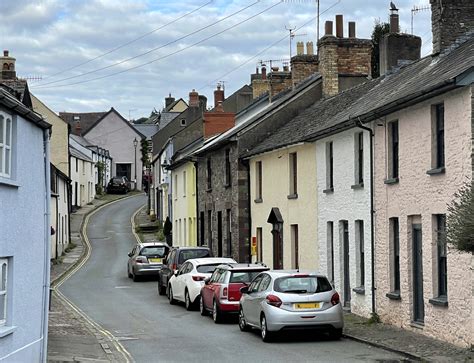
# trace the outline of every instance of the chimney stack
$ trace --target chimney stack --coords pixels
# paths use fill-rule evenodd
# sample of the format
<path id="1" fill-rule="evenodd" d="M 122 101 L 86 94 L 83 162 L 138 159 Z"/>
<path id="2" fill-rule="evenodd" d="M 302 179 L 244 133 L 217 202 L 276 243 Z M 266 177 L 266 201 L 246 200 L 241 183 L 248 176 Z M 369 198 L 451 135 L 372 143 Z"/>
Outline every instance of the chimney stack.
<path id="1" fill-rule="evenodd" d="M 356 38 L 356 23 L 352 21 L 350 22 L 348 22 L 349 35 L 347 36 L 350 38 Z"/>
<path id="2" fill-rule="evenodd" d="M 326 21 L 325 24 L 325 36 L 332 36 L 333 34 L 333 22 L 331 21 Z"/>
<path id="3" fill-rule="evenodd" d="M 343 15 L 339 14 L 340 15 L 336 15 L 336 37 L 338 38 L 342 38 L 344 37 L 343 30 Z"/>
<path id="4" fill-rule="evenodd" d="M 304 43 L 302 42 L 297 42 L 297 55 L 303 55 L 304 53 Z"/>
<path id="5" fill-rule="evenodd" d="M 458 38 L 474 28 L 474 1 L 470 0 L 430 0 L 431 8 L 431 12 L 433 48 L 433 54 L 439 53 L 450 47 Z"/>
<path id="6" fill-rule="evenodd" d="M 189 107 L 199 107 L 199 96 L 198 92 L 194 91 L 196 90 L 194 88 L 189 94 Z"/>
<path id="7" fill-rule="evenodd" d="M 390 33 L 399 33 L 399 17 L 398 10 L 393 2 L 391 2 L 390 17 Z"/>
<path id="8" fill-rule="evenodd" d="M 310 41 L 306 43 L 307 55 L 314 55 L 314 50 L 313 43 L 314 42 Z"/>
<path id="9" fill-rule="evenodd" d="M 82 132 L 81 122 L 80 120 L 80 116 L 76 115 L 77 116 L 73 116 L 74 122 L 74 134 L 80 136 L 81 136 Z"/>
<path id="10" fill-rule="evenodd" d="M 14 80 L 16 79 L 16 75 L 15 66 L 16 59 L 10 56 L 9 55 L 9 51 L 4 49 L 3 56 L 4 57 L 0 57 L 1 71 L 1 75 L 0 79 L 7 80 Z"/>
<path id="11" fill-rule="evenodd" d="M 225 98 L 223 89 L 221 89 L 221 84 L 217 84 L 217 88 L 214 92 L 214 106 L 215 108 L 218 106 L 219 102 L 223 102 Z"/>
<path id="12" fill-rule="evenodd" d="M 175 100 L 176 99 L 171 96 L 171 93 L 169 93 L 169 96 L 165 98 L 165 108 L 168 108 Z"/>

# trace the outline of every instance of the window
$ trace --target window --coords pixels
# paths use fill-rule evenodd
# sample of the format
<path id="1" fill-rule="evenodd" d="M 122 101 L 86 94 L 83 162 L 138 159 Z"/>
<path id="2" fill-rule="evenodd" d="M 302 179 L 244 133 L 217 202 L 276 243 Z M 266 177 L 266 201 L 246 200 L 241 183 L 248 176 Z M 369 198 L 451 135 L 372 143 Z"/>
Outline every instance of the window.
<path id="1" fill-rule="evenodd" d="M 207 186 L 208 190 L 211 190 L 212 188 L 212 175 L 211 162 L 211 158 L 208 158 L 207 161 Z"/>
<path id="2" fill-rule="evenodd" d="M 204 212 L 200 212 L 200 216 L 199 220 L 200 226 L 200 236 L 199 245 L 201 246 L 205 244 L 204 242 L 205 240 L 205 227 L 204 222 L 205 224 L 204 217 Z"/>
<path id="3" fill-rule="evenodd" d="M 183 222 L 183 241 L 184 245 L 188 245 L 187 236 L 187 229 L 186 224 L 187 226 L 187 221 L 184 217 Z"/>
<path id="4" fill-rule="evenodd" d="M 399 134 L 398 121 L 393 121 L 388 124 L 388 136 L 389 144 L 388 148 L 389 156 L 389 165 L 388 175 L 389 179 L 397 179 L 399 176 Z"/>
<path id="5" fill-rule="evenodd" d="M 327 271 L 329 280 L 333 282 L 334 280 L 334 235 L 333 222 L 331 221 L 327 223 L 327 267 L 328 265 Z"/>
<path id="6" fill-rule="evenodd" d="M 225 154 L 225 184 L 226 186 L 230 186 L 231 184 L 231 172 L 230 153 L 230 149 L 226 149 Z"/>
<path id="7" fill-rule="evenodd" d="M 364 164 L 363 166 L 364 151 L 363 132 L 360 132 L 355 134 L 355 144 L 354 142 L 355 148 L 355 184 L 361 185 L 364 182 L 363 177 L 363 172 Z"/>
<path id="8" fill-rule="evenodd" d="M 181 119 L 180 121 L 180 125 L 183 127 L 186 126 L 186 119 Z"/>
<path id="9" fill-rule="evenodd" d="M 432 136 L 433 134 L 432 141 L 433 157 L 432 168 L 443 168 L 445 165 L 445 150 L 444 127 L 444 104 L 439 104 L 434 106 L 433 105 L 432 116 L 432 131 L 433 129 Z"/>
<path id="10" fill-rule="evenodd" d="M 442 214 L 436 215 L 436 220 L 437 258 L 438 291 L 438 297 L 442 297 L 447 298 L 447 260 L 446 237 L 446 215 Z"/>
<path id="11" fill-rule="evenodd" d="M 78 169 L 79 159 L 76 158 L 75 161 L 76 173 L 78 173 Z"/>
<path id="12" fill-rule="evenodd" d="M 82 174 L 85 175 L 86 162 L 83 160 L 82 161 Z"/>
<path id="13" fill-rule="evenodd" d="M 208 246 L 212 251 L 212 211 L 210 210 L 208 210 Z"/>
<path id="14" fill-rule="evenodd" d="M 227 217 L 227 256 L 232 256 L 232 218 L 231 209 L 227 209 L 226 211 Z"/>
<path id="15" fill-rule="evenodd" d="M 186 171 L 183 171 L 183 197 L 186 197 Z"/>
<path id="16" fill-rule="evenodd" d="M 178 175 L 175 175 L 174 191 L 172 193 L 174 194 L 174 198 L 175 200 L 177 199 L 178 191 Z"/>
<path id="17" fill-rule="evenodd" d="M 12 117 L 8 114 L 0 112 L 0 176 L 2 177 L 11 178 L 12 174 L 11 166 L 12 160 L 12 136 L 13 130 Z"/>
<path id="18" fill-rule="evenodd" d="M 262 238 L 262 229 L 263 228 L 259 227 L 256 229 L 257 247 L 257 259 L 259 262 L 263 262 L 263 254 L 262 247 L 263 249 Z"/>
<path id="19" fill-rule="evenodd" d="M 256 169 L 256 202 L 261 202 L 262 200 L 262 161 L 257 161 L 255 165 Z"/>
<path id="20" fill-rule="evenodd" d="M 327 142 L 326 145 L 326 191 L 333 191 L 334 187 L 333 166 L 333 142 Z"/>
<path id="21" fill-rule="evenodd" d="M 289 183 L 290 187 L 289 192 L 289 197 L 297 197 L 297 153 L 290 153 L 289 156 L 289 172 L 290 178 Z"/>
<path id="22" fill-rule="evenodd" d="M 196 180 L 196 170 L 194 166 L 192 166 L 192 184 L 191 182 L 192 188 L 192 194 L 195 195 L 195 190 L 197 181 Z"/>
<path id="23" fill-rule="evenodd" d="M 365 287 L 365 258 L 364 235 L 364 224 L 362 220 L 355 220 L 356 228 L 356 240 L 357 252 L 358 266 L 357 270 L 358 284 L 359 287 Z"/>
<path id="24" fill-rule="evenodd" d="M 0 261 L 0 326 L 6 325 L 7 321 L 7 314 L 8 292 L 8 259 L 2 258 Z"/>
<path id="25" fill-rule="evenodd" d="M 400 256 L 399 233 L 399 222 L 398 218 L 390 218 L 389 223 L 390 245 L 390 251 L 391 261 L 390 265 L 391 273 L 391 288 L 393 293 L 400 294 Z"/>
<path id="26" fill-rule="evenodd" d="M 292 259 L 291 263 L 292 265 L 292 269 L 299 269 L 299 261 L 298 240 L 298 226 L 297 224 L 293 224 L 292 226 L 291 224 L 291 241 Z"/>

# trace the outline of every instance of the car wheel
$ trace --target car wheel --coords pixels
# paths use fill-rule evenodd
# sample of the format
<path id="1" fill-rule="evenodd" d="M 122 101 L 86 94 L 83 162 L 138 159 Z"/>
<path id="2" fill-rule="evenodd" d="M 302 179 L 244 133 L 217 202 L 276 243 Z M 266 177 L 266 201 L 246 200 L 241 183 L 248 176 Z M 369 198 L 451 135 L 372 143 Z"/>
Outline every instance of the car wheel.
<path id="1" fill-rule="evenodd" d="M 241 331 L 245 332 L 250 330 L 250 328 L 247 324 L 245 318 L 242 308 L 240 306 L 239 313 L 239 327 Z"/>
<path id="2" fill-rule="evenodd" d="M 215 299 L 213 302 L 213 306 L 212 317 L 214 321 L 216 324 L 221 323 L 223 316 L 222 318 L 222 314 L 219 309 L 217 305 L 217 303 Z"/>
<path id="3" fill-rule="evenodd" d="M 203 316 L 204 316 L 208 315 L 208 311 L 205 309 L 202 296 L 200 296 L 199 301 L 200 314 Z"/>
<path id="4" fill-rule="evenodd" d="M 168 298 L 171 305 L 173 305 L 177 302 L 176 301 L 173 296 L 173 293 L 171 285 L 170 285 L 168 289 Z"/>
<path id="5" fill-rule="evenodd" d="M 191 302 L 189 294 L 187 288 L 185 291 L 185 306 L 188 311 L 194 310 L 194 306 L 193 302 Z"/>
<path id="6" fill-rule="evenodd" d="M 139 276 L 136 275 L 134 270 L 132 270 L 132 278 L 134 282 L 140 281 L 139 280 Z"/>
<path id="7" fill-rule="evenodd" d="M 260 319 L 261 337 L 264 342 L 269 342 L 272 340 L 273 336 L 274 335 L 270 332 L 268 330 L 266 318 L 264 314 L 262 314 Z"/>
<path id="8" fill-rule="evenodd" d="M 127 266 L 127 270 L 128 278 L 132 278 L 133 276 L 130 271 L 128 264 Z"/>
<path id="9" fill-rule="evenodd" d="M 159 278 L 158 283 L 158 294 L 164 296 L 162 295 L 166 295 L 166 289 L 162 284 L 161 286 L 160 280 Z"/>
<path id="10" fill-rule="evenodd" d="M 331 339 L 337 340 L 341 339 L 343 331 L 343 329 L 341 328 L 339 329 L 335 329 L 329 332 L 329 335 Z"/>

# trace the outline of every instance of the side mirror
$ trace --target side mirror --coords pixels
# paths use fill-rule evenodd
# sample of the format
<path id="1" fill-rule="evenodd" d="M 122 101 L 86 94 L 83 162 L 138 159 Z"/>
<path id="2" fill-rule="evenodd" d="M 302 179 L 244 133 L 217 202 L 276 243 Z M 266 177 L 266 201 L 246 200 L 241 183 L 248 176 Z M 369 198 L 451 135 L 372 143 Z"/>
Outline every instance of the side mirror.
<path id="1" fill-rule="evenodd" d="M 241 294 L 247 294 L 249 290 L 249 287 L 247 286 L 245 286 L 241 288 L 240 289 Z"/>
<path id="2" fill-rule="evenodd" d="M 174 271 L 174 276 L 178 276 L 179 271 L 177 270 Z"/>
<path id="3" fill-rule="evenodd" d="M 127 254 L 129 255 L 127 256 L 132 257 L 133 255 L 133 253 L 131 252 Z"/>
<path id="4" fill-rule="evenodd" d="M 205 285 L 208 285 L 210 282 L 210 277 L 206 278 L 204 281 Z"/>

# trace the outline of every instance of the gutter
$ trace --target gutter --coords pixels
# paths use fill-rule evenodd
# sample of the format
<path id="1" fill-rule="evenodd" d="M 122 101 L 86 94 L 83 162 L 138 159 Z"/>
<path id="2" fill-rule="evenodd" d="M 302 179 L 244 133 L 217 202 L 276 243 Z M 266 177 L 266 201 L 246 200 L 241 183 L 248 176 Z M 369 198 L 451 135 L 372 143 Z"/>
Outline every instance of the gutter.
<path id="1" fill-rule="evenodd" d="M 50 211 L 51 188 L 50 187 L 51 178 L 50 171 L 50 129 L 45 129 L 43 132 L 44 150 L 45 196 L 44 230 L 44 264 L 43 287 L 42 325 L 42 347 L 40 351 L 40 361 L 45 363 L 47 360 L 48 332 L 48 318 L 50 294 L 50 266 L 51 240 L 50 236 L 51 232 L 50 227 L 51 222 Z"/>
<path id="2" fill-rule="evenodd" d="M 361 129 L 368 131 L 370 135 L 370 200 L 371 230 L 371 277 L 372 311 L 372 315 L 376 315 L 375 282 L 375 233 L 374 231 L 375 227 L 375 223 L 374 219 L 375 215 L 374 202 L 374 169 L 373 152 L 374 144 L 373 146 L 374 134 L 372 128 L 363 125 L 358 117 L 355 121 L 355 126 Z"/>

